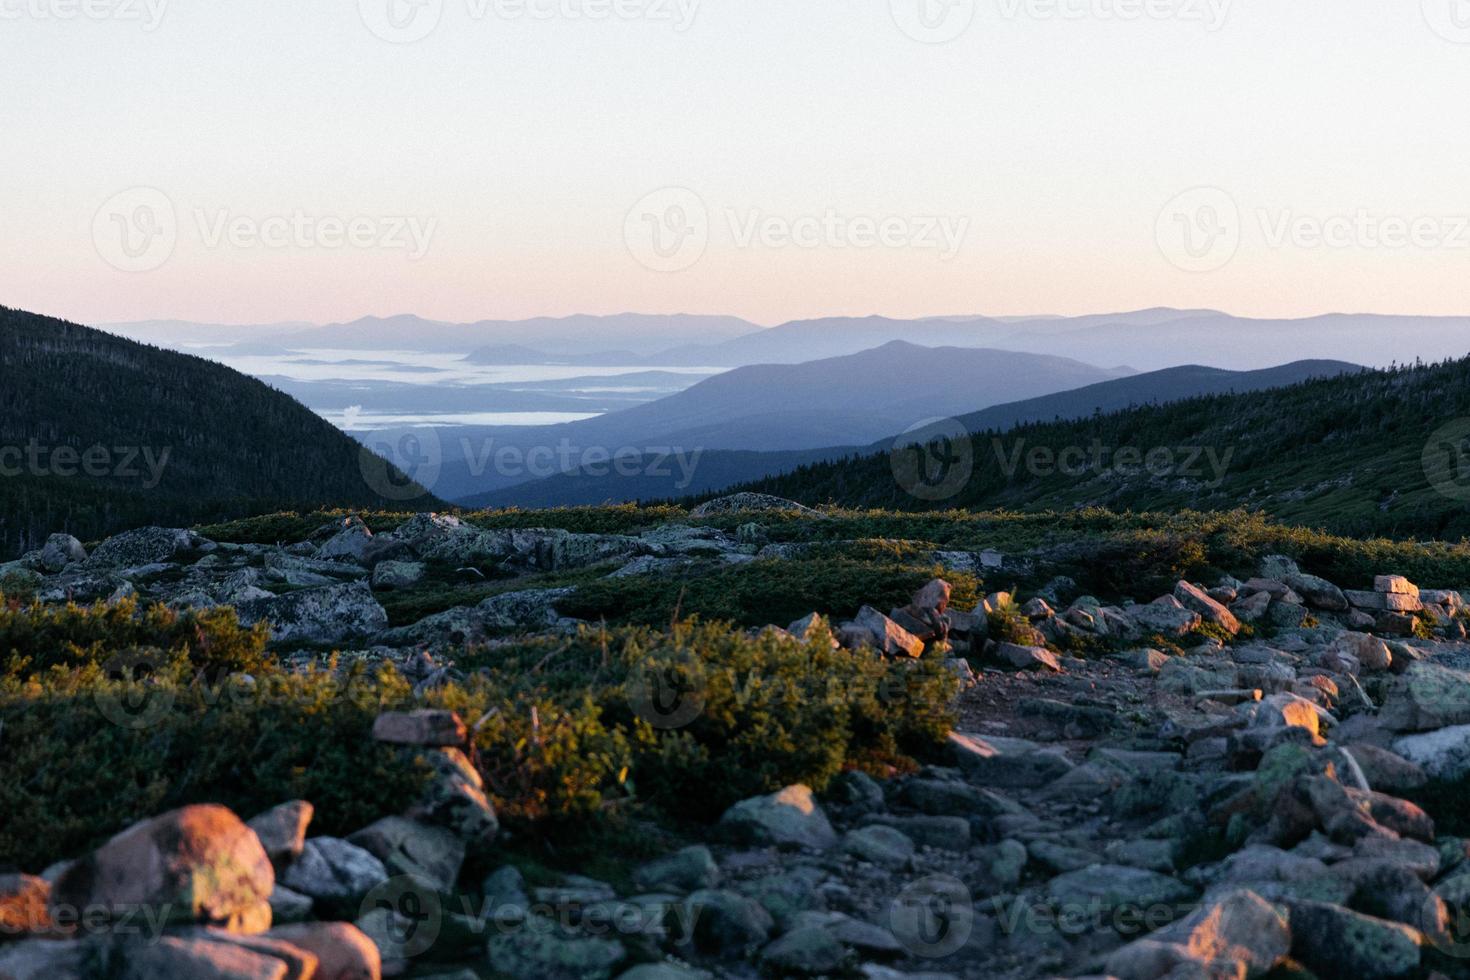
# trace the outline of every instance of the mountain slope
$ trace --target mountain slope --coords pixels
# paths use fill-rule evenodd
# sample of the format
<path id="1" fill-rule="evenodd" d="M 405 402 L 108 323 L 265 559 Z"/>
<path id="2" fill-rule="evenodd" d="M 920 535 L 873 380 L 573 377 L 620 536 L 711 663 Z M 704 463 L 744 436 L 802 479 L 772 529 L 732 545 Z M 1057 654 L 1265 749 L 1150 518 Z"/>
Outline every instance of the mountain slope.
<path id="1" fill-rule="evenodd" d="M 1094 505 L 1124 510 L 1259 508 L 1278 519 L 1358 535 L 1383 534 L 1456 538 L 1470 533 L 1470 358 L 1433 365 L 1363 372 L 1253 393 L 1207 396 L 1160 406 L 1146 406 L 1084 419 L 1023 425 L 1003 435 L 981 434 L 968 443 L 974 470 L 951 497 L 924 501 L 900 487 L 888 452 L 822 463 L 742 487 L 810 502 L 836 502 L 857 507 L 1062 509 Z M 901 459 L 912 462 L 918 449 L 903 449 Z M 1152 466 L 1142 465 L 1152 451 Z"/>
<path id="2" fill-rule="evenodd" d="M 861 447 L 839 446 L 793 452 L 747 452 L 707 451 L 699 458 L 691 475 L 669 466 L 666 475 L 651 474 L 652 463 L 635 467 L 633 475 L 573 473 L 558 475 L 472 498 L 476 506 L 551 507 L 633 500 L 659 500 L 706 494 L 745 482 L 789 472 L 802 465 L 887 451 L 891 439 Z M 1259 371 L 1235 372 L 1194 365 L 1120 378 L 1030 399 L 1003 404 L 958 417 L 968 431 L 1003 431 L 1023 423 L 1080 418 L 1146 404 L 1169 402 L 1202 395 L 1254 391 L 1294 384 L 1308 379 L 1361 371 L 1361 367 L 1337 361 L 1303 361 Z"/>
<path id="3" fill-rule="evenodd" d="M 656 451 L 666 448 L 687 452 L 716 450 L 771 451 L 803 450 L 835 445 L 863 445 L 938 416 L 1093 383 L 1119 374 L 1060 357 L 978 349 L 933 349 L 896 342 L 860 354 L 796 365 L 757 365 L 711 377 L 679 393 L 592 419 L 550 426 L 438 431 L 441 444 L 466 450 L 448 450 L 434 492 L 455 500 L 554 474 L 571 466 L 531 474 L 483 465 L 486 450 L 531 454 L 566 446 L 575 453 L 596 449 L 606 453 Z"/>
<path id="4" fill-rule="evenodd" d="M 65 530 L 85 539 L 145 523 L 180 523 L 271 508 L 303 506 L 376 506 L 389 502 L 366 478 L 393 494 L 384 479 L 407 483 L 400 473 L 364 466 L 359 445 L 289 397 L 235 371 L 202 359 L 161 350 L 61 320 L 0 307 L 0 554 L 31 548 L 49 532 Z"/>

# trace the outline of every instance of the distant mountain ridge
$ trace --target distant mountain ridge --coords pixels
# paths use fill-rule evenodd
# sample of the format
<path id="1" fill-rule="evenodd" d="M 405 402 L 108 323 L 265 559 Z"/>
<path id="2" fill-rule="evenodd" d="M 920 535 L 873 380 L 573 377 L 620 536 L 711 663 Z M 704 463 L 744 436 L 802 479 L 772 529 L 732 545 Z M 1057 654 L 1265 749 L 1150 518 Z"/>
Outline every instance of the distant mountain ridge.
<path id="1" fill-rule="evenodd" d="M 351 322 L 292 329 L 288 323 L 254 328 L 160 322 L 115 325 L 107 329 L 168 346 L 170 329 L 197 342 L 239 345 L 233 354 L 251 349 L 316 348 L 403 350 L 462 354 L 470 363 L 507 364 L 514 358 L 537 364 L 728 368 L 758 364 L 795 363 L 848 355 L 898 339 L 930 347 L 979 347 L 1066 356 L 1102 366 L 1127 366 L 1141 372 L 1205 362 L 1228 370 L 1253 370 L 1320 357 L 1324 351 L 1347 361 L 1376 367 L 1459 356 L 1470 333 L 1470 317 L 1333 314 L 1302 318 L 1250 318 L 1207 309 L 1152 309 L 1073 316 L 940 316 L 911 319 L 884 317 L 831 317 L 793 321 L 767 328 L 730 316 L 628 314 L 449 323 L 410 315 L 364 318 Z"/>
<path id="2" fill-rule="evenodd" d="M 1148 404 L 1160 404 L 1204 395 L 1254 391 L 1287 386 L 1312 379 L 1364 371 L 1362 367 L 1340 361 L 1312 360 L 1251 372 L 1235 372 L 1193 365 L 1115 379 L 957 415 L 956 419 L 968 432 L 1004 432 L 1023 424 L 1061 419 L 1080 419 Z M 631 477 L 614 473 L 595 476 L 584 473 L 562 474 L 469 498 L 474 506 L 556 507 L 633 500 L 662 500 L 713 493 L 744 483 L 789 473 L 800 466 L 888 452 L 893 436 L 873 443 L 796 451 L 760 452 L 705 451 L 691 480 L 682 486 L 683 474 L 671 472 L 666 476 L 649 475 L 650 465 L 640 465 Z M 923 439 L 928 433 L 920 428 L 904 438 Z"/>
<path id="3" fill-rule="evenodd" d="M 1470 357 L 1433 364 L 1363 371 L 1252 392 L 1204 396 L 1071 420 L 1027 423 L 999 435 L 986 433 L 969 440 L 973 468 L 952 494 L 938 500 L 923 500 L 900 485 L 886 451 L 822 462 L 738 487 L 804 501 L 907 510 L 940 508 L 1062 510 L 1098 505 L 1117 511 L 1258 508 L 1280 521 L 1357 536 L 1417 536 L 1449 541 L 1470 536 L 1470 457 Z M 1065 453 L 1082 448 L 1087 461 L 1069 468 L 1054 464 Z M 952 445 L 943 451 L 951 461 L 967 454 Z M 1158 452 L 1156 467 L 1139 462 Z M 1100 447 L 1102 455 L 1095 463 L 1091 447 Z"/>
<path id="4" fill-rule="evenodd" d="M 1093 383 L 1121 374 L 1062 357 L 980 349 L 928 348 L 897 341 L 858 354 L 794 365 L 754 365 L 719 374 L 665 398 L 591 419 L 552 426 L 438 430 L 437 439 L 446 449 L 435 487 L 442 496 L 457 500 L 553 473 L 505 473 L 492 466 L 476 466 L 476 449 L 528 453 L 566 445 L 580 451 L 595 448 L 611 453 L 667 447 L 691 452 L 717 450 L 762 451 L 803 450 L 835 445 L 865 444 L 934 417 Z M 467 439 L 468 455 L 456 448 Z"/>
<path id="5" fill-rule="evenodd" d="M 158 349 L 55 318 L 0 307 L 0 520 L 0 555 L 35 547 L 49 532 L 66 531 L 86 540 L 142 524 L 193 522 L 272 509 L 333 506 L 383 507 L 403 496 L 428 506 L 435 502 L 395 469 L 364 456 L 356 442 L 289 397 L 243 374 L 201 358 Z"/>

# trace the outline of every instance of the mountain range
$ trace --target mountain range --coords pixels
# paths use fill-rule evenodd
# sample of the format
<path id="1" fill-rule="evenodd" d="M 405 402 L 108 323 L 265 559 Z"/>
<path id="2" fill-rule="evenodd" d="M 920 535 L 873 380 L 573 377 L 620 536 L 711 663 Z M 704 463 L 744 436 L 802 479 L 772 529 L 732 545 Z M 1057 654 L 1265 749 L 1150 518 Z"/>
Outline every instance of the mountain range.
<path id="1" fill-rule="evenodd" d="M 1231 370 L 1254 370 L 1331 353 L 1345 361 L 1377 367 L 1462 356 L 1470 345 L 1470 318 L 1337 313 L 1301 319 L 1239 317 L 1215 310 L 1155 308 L 1135 311 L 1077 316 L 988 317 L 975 315 L 905 319 L 882 317 L 834 317 L 795 321 L 767 328 L 729 316 L 627 314 L 450 323 L 405 314 L 320 326 L 276 324 L 255 328 L 165 321 L 105 326 L 107 330 L 156 343 L 185 342 L 236 345 L 235 351 L 300 349 L 403 350 L 463 354 L 470 363 L 495 364 L 521 363 L 726 368 L 758 364 L 795 363 L 854 354 L 897 339 L 929 347 L 980 347 L 1060 355 L 1103 366 L 1126 365 L 1142 372 L 1202 362 Z"/>
<path id="2" fill-rule="evenodd" d="M 887 452 L 894 441 L 892 437 L 861 446 L 847 445 L 795 451 L 743 452 L 705 451 L 691 479 L 674 470 L 659 474 L 652 458 L 629 468 L 627 474 L 570 472 L 467 498 L 464 504 L 483 507 L 544 507 L 595 504 L 611 501 L 664 500 L 709 494 L 743 483 L 790 472 L 807 464 Z M 1074 419 L 1206 395 L 1256 391 L 1292 385 L 1306 380 L 1363 371 L 1358 366 L 1338 361 L 1312 360 L 1252 372 L 1236 372 L 1194 365 L 1119 378 L 958 415 L 954 421 L 971 433 L 1004 432 L 1021 424 Z M 905 435 L 904 440 L 921 440 L 944 428 L 921 428 Z"/>
<path id="3" fill-rule="evenodd" d="M 497 465 L 501 452 L 523 457 L 567 447 L 574 463 L 581 453 L 613 454 L 669 451 L 693 454 L 712 450 L 781 451 L 866 443 L 931 419 L 993 404 L 1078 387 L 1121 375 L 1124 370 L 1105 370 L 1062 357 L 980 349 L 928 348 L 897 341 L 857 354 L 794 365 L 760 365 L 734 369 L 659 400 L 590 419 L 551 426 L 442 429 L 436 434 L 445 455 L 433 489 L 443 497 L 457 499 L 528 481 L 530 469 Z M 373 435 L 364 438 L 373 447 L 395 446 L 400 440 Z M 414 462 L 406 457 L 395 460 L 406 467 Z"/>

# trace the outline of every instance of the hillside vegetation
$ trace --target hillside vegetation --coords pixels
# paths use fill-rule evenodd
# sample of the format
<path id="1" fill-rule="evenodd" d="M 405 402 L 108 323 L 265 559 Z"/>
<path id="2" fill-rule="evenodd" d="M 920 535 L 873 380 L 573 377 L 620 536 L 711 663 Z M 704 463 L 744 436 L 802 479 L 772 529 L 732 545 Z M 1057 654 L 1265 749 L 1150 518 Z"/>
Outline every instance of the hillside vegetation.
<path id="1" fill-rule="evenodd" d="M 1015 508 L 1036 511 L 1101 506 L 1116 511 L 1151 511 L 1256 509 L 1287 523 L 1326 528 L 1343 534 L 1459 538 L 1470 535 L 1470 469 L 1462 452 L 1470 424 L 1470 359 L 1310 380 L 1287 388 L 1195 398 L 1165 405 L 1149 405 L 1079 420 L 1029 423 L 1006 431 L 975 431 L 967 446 L 930 445 L 942 455 L 971 455 L 974 471 L 943 499 L 924 501 L 899 485 L 890 453 L 868 454 L 808 466 L 742 487 L 814 504 L 902 510 Z"/>
<path id="2" fill-rule="evenodd" d="M 140 344 L 57 319 L 0 307 L 0 558 L 35 547 L 49 533 L 64 530 L 86 540 L 140 524 L 190 523 L 298 506 L 380 506 L 388 502 L 365 478 L 361 446 L 299 403 L 264 384 L 218 364 Z M 380 487 L 406 486 L 406 477 L 369 459 L 367 471 Z"/>

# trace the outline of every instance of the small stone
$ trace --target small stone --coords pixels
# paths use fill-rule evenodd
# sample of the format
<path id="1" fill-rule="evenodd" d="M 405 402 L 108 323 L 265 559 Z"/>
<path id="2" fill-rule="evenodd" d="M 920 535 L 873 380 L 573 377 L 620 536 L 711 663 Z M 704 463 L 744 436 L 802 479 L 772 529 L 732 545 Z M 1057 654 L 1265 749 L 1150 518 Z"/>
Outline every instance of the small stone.
<path id="1" fill-rule="evenodd" d="M 305 845 L 306 832 L 314 814 L 314 806 L 306 801 L 297 800 L 279 805 L 249 820 L 246 825 L 255 832 L 270 859 L 278 870 L 288 864 L 302 853 Z"/>
<path id="2" fill-rule="evenodd" d="M 386 712 L 378 716 L 373 727 L 372 735 L 375 740 L 394 744 L 429 747 L 453 747 L 463 745 L 468 737 L 467 727 L 455 712 L 438 710 L 421 710 L 408 713 L 396 712 Z"/>
<path id="3" fill-rule="evenodd" d="M 849 831 L 841 841 L 843 850 L 866 861 L 883 867 L 897 870 L 909 867 L 912 863 L 915 851 L 914 841 L 896 828 L 875 824 Z"/>
<path id="4" fill-rule="evenodd" d="M 1003 663 L 1017 670 L 1038 670 L 1056 673 L 1062 673 L 1062 667 L 1056 656 L 1042 646 L 1023 646 L 1011 643 L 1000 643 L 996 650 L 996 657 Z"/>
<path id="5" fill-rule="evenodd" d="M 747 844 L 823 850 L 837 843 L 836 835 L 809 787 L 797 784 L 771 795 L 744 800 L 732 806 L 720 819 L 721 829 L 741 843 Z"/>
<path id="6" fill-rule="evenodd" d="M 648 891 L 672 890 L 684 893 L 718 887 L 721 879 L 721 872 L 708 847 L 696 845 L 655 860 L 634 870 L 633 879 L 638 888 Z"/>

